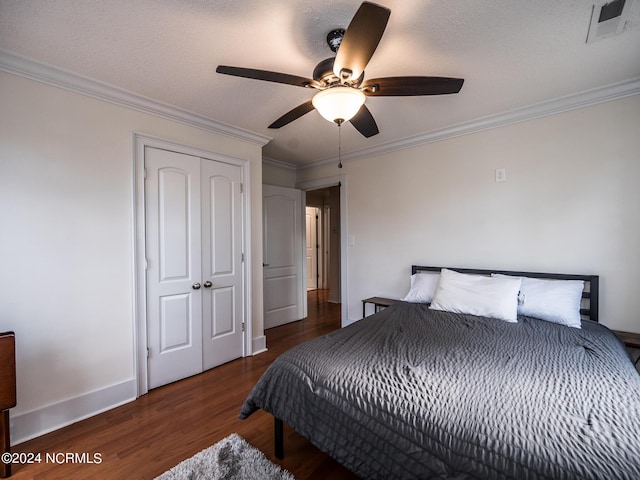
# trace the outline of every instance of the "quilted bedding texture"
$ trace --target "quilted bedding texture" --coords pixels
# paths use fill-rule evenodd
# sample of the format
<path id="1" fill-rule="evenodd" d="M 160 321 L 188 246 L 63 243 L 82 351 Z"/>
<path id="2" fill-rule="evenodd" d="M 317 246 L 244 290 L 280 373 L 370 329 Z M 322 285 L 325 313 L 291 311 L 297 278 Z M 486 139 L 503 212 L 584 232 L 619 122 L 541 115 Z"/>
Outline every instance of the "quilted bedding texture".
<path id="1" fill-rule="evenodd" d="M 366 479 L 412 478 L 617 479 L 640 479 L 640 378 L 623 346 L 606 327 L 586 320 L 580 330 L 524 317 L 514 324 L 487 318 L 429 310 L 426 305 L 401 302 L 352 325 L 300 345 L 280 356 L 262 376 L 243 405 L 239 418 L 246 418 L 259 408 L 273 414 L 352 471 Z"/>

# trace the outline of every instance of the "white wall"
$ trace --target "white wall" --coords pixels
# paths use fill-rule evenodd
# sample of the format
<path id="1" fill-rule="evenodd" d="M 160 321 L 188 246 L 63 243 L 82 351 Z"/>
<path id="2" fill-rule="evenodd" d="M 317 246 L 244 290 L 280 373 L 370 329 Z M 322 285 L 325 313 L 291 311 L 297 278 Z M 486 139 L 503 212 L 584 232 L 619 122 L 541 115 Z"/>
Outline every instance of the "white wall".
<path id="1" fill-rule="evenodd" d="M 362 316 L 361 299 L 374 295 L 401 298 L 409 288 L 410 265 L 415 264 L 593 274 L 601 275 L 601 322 L 615 329 L 640 332 L 639 300 L 637 279 L 640 266 L 640 129 L 640 94 L 623 99 L 399 151 L 346 162 L 342 171 L 348 178 L 347 235 L 355 237 L 356 245 L 348 247 L 348 317 L 353 322 Z M 299 171 L 298 183 L 337 174 L 334 166 Z M 506 168 L 507 182 L 495 183 L 495 168 Z"/>
<path id="2" fill-rule="evenodd" d="M 5 73 L 0 73 L 0 259 L 0 331 L 16 331 L 18 405 L 11 412 L 14 443 L 135 397 L 132 199 L 133 161 L 132 131 L 250 161 L 251 228 L 253 329 L 254 338 L 263 336 L 262 307 L 262 166 L 260 145 L 171 121 Z"/>

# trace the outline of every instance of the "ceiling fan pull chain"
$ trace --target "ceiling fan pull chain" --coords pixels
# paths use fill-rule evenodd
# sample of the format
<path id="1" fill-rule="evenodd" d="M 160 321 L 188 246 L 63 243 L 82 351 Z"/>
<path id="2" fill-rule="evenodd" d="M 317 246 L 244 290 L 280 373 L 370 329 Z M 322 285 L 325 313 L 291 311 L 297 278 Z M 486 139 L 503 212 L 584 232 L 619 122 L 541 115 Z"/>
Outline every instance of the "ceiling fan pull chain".
<path id="1" fill-rule="evenodd" d="M 342 122 L 341 121 L 338 125 L 339 140 L 338 145 L 338 153 L 339 161 L 338 168 L 340 169 L 342 168 L 341 155 L 341 126 Z"/>

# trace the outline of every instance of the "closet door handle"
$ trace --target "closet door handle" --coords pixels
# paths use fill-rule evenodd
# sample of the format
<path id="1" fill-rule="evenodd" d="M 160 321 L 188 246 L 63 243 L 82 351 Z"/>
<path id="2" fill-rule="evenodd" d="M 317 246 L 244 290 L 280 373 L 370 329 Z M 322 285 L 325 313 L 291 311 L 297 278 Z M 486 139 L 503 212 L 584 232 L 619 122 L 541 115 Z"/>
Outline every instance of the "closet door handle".
<path id="1" fill-rule="evenodd" d="M 197 290 L 201 288 L 201 284 L 196 282 L 192 285 L 192 289 Z"/>
<path id="2" fill-rule="evenodd" d="M 212 287 L 212 283 L 209 281 L 205 281 L 203 286 L 206 288 L 208 288 Z"/>

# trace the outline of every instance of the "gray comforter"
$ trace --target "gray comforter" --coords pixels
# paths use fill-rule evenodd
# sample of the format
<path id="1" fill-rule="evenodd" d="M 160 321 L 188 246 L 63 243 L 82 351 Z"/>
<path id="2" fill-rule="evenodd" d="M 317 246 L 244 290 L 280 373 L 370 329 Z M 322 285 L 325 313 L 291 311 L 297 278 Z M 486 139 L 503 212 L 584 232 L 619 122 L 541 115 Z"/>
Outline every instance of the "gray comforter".
<path id="1" fill-rule="evenodd" d="M 467 478 L 640 479 L 640 378 L 622 344 L 606 327 L 586 320 L 580 330 L 524 317 L 516 324 L 474 316 L 431 311 L 426 305 L 399 303 L 350 326 L 295 347 L 278 358 L 263 375 L 243 405 L 240 417 L 245 418 L 258 409 L 272 413 L 355 473 L 365 478 Z"/>

